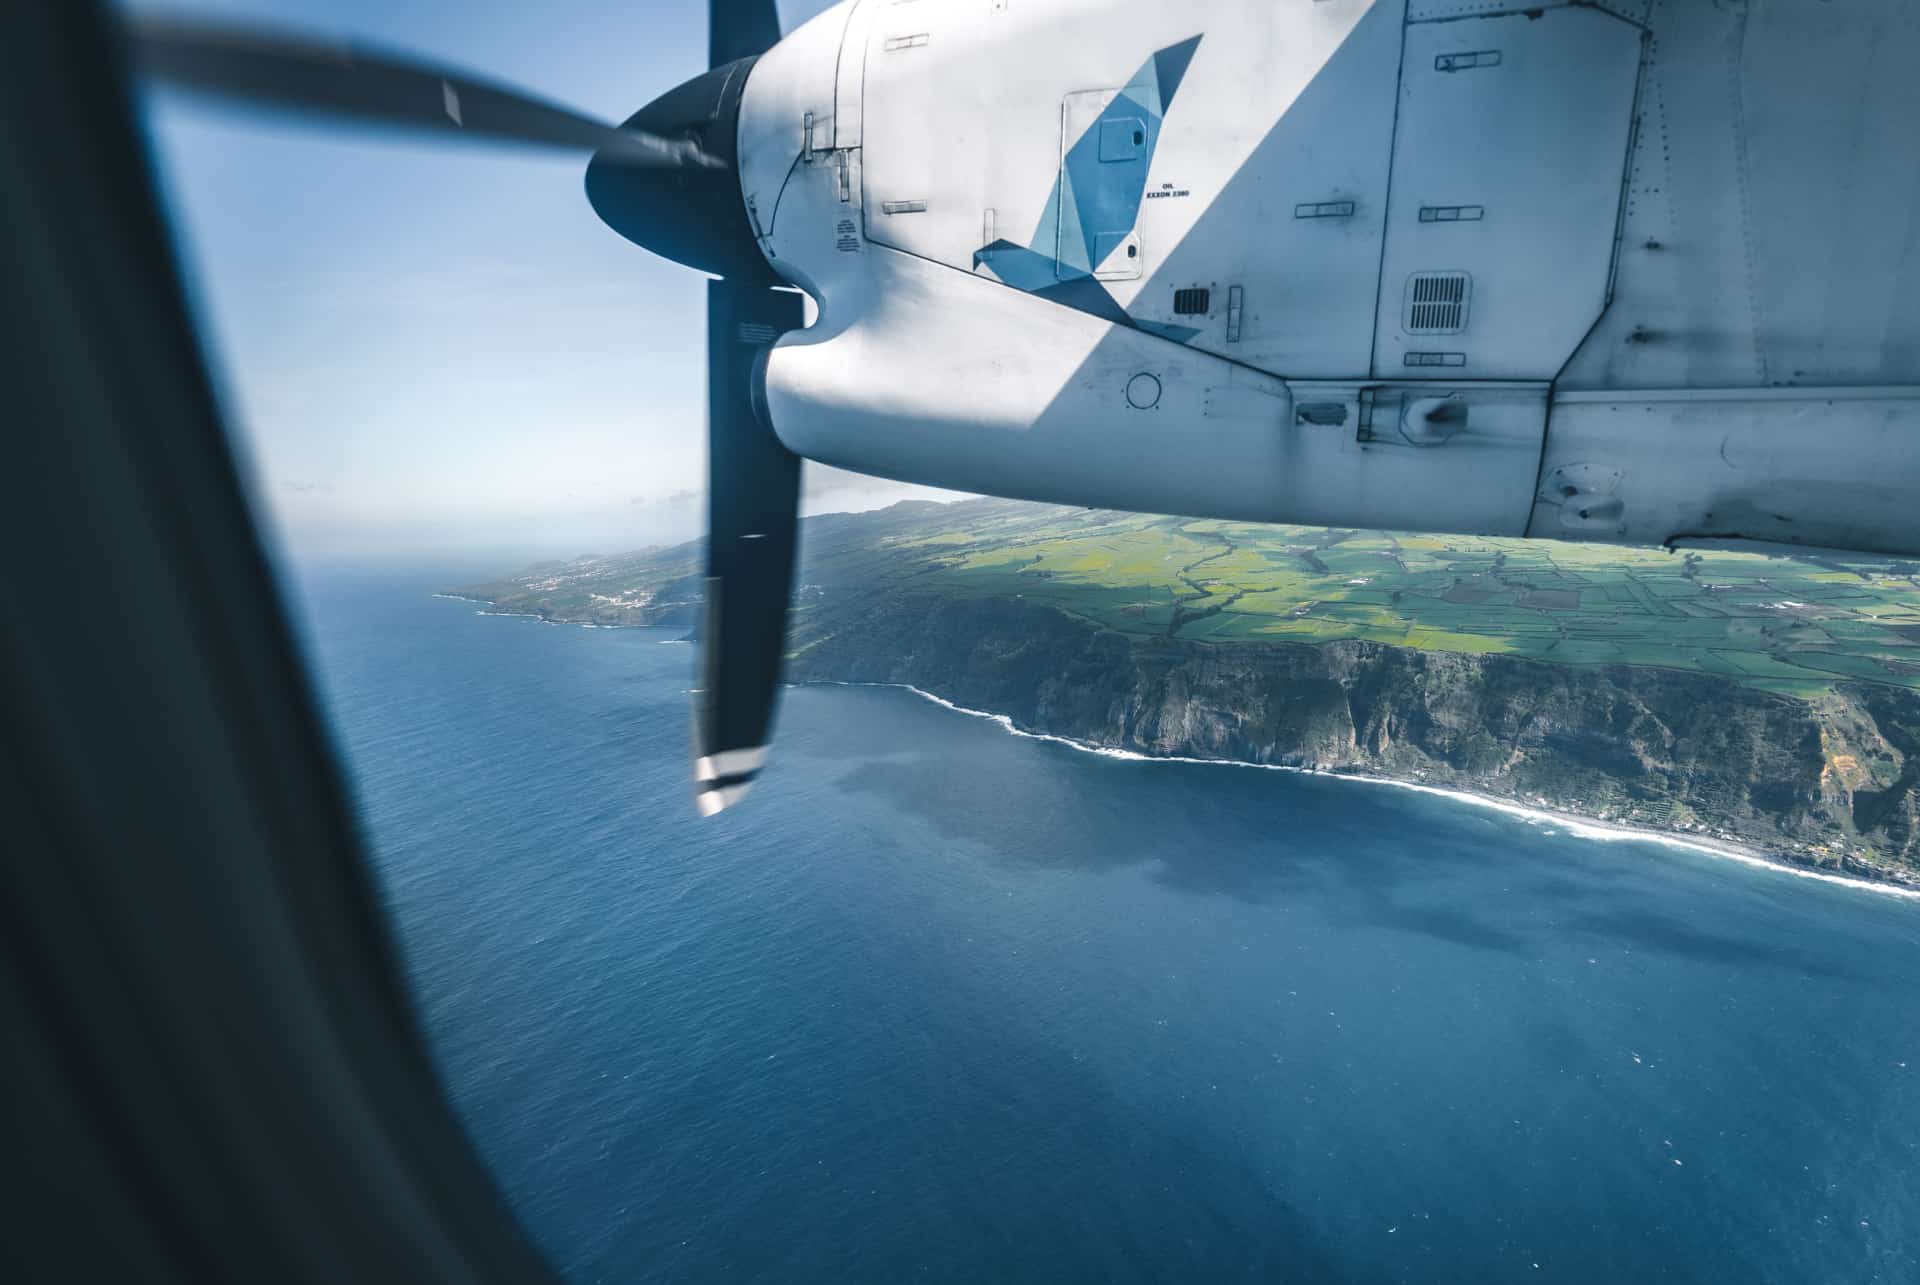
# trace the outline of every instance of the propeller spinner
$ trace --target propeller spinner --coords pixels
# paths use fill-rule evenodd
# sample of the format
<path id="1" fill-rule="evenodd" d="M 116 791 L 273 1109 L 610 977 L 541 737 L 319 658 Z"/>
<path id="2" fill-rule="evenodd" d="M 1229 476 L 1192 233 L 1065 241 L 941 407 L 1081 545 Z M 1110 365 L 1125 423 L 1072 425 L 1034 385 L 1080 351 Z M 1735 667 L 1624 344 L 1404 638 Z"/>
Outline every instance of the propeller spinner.
<path id="1" fill-rule="evenodd" d="M 765 762 L 779 687 L 796 546 L 800 460 L 780 443 L 755 407 L 761 356 L 782 333 L 802 325 L 802 296 L 780 284 L 755 242 L 738 181 L 736 135 L 741 96 L 753 63 L 781 37 L 774 0 L 709 0 L 709 70 L 661 96 L 617 127 L 539 98 L 418 59 L 266 28 L 175 17 L 134 19 L 128 34 L 135 68 L 153 80 L 246 105 L 350 126 L 394 129 L 457 140 L 512 143 L 592 153 L 584 184 L 594 211 L 620 235 L 662 256 L 720 277 L 707 286 L 709 522 L 700 686 L 695 692 L 693 748 L 696 805 L 704 816 L 718 812 L 745 794 Z"/>

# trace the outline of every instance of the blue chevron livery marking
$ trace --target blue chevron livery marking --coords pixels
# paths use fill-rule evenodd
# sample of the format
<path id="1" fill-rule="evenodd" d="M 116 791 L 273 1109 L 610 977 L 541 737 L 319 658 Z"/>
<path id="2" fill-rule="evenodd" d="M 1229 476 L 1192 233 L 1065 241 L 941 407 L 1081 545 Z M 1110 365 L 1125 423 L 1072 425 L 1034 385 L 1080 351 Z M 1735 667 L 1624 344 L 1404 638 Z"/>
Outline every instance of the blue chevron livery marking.
<path id="1" fill-rule="evenodd" d="M 975 271 L 983 266 L 1002 283 L 1120 324 L 1184 343 L 1200 332 L 1195 328 L 1167 323 L 1134 321 L 1093 274 L 1103 261 L 1125 243 L 1136 225 L 1163 119 L 1202 39 L 1198 35 L 1155 52 L 1067 150 L 1045 213 L 1026 246 L 1002 238 L 980 248 L 972 257 Z"/>

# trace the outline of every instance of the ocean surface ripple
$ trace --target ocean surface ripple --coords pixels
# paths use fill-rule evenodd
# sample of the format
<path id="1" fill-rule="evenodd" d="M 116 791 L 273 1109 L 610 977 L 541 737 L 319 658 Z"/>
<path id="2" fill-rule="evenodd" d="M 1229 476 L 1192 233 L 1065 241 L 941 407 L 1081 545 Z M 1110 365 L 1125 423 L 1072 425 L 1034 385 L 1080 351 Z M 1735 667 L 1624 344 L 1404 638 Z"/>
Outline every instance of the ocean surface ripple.
<path id="1" fill-rule="evenodd" d="M 826 1281 L 1803 1282 L 1920 1279 L 1920 904 L 1625 835 L 1599 842 L 1552 820 L 1325 777 L 1093 754 L 953 713 L 898 689 L 790 689 L 771 766 L 746 804 L 707 822 L 694 815 L 687 780 L 687 691 L 696 654 L 667 631 L 547 628 L 429 595 L 462 575 L 421 569 L 305 573 L 296 597 L 435 1055 L 457 1108 L 528 1229 L 568 1278 L 581 1281 Z"/>

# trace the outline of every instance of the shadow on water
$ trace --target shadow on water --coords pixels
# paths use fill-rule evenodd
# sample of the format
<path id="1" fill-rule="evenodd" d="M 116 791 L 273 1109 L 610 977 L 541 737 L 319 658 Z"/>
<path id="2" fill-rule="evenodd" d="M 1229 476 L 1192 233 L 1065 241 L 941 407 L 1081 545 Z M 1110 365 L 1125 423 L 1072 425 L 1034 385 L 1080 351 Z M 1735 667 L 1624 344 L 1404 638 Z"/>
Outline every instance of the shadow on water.
<path id="1" fill-rule="evenodd" d="M 1614 941 L 1628 942 L 1639 948 L 1690 960 L 1745 969 L 1759 967 L 1778 969 L 1802 975 L 1858 982 L 1875 980 L 1868 975 L 1804 949 L 1775 942 L 1739 938 L 1715 932 L 1672 916 L 1637 908 L 1623 907 L 1576 915 L 1562 923 L 1564 928 Z"/>
<path id="2" fill-rule="evenodd" d="M 746 806 L 710 822 L 693 819 L 686 797 L 687 697 L 694 653 L 648 636 L 476 618 L 463 603 L 376 599 L 328 633 L 335 696 L 426 1015 L 464 1115 L 528 1224 L 572 1278 L 587 1280 L 839 1280 L 1756 1281 L 1915 1279 L 1912 1234 L 1915 907 L 1635 843 L 1597 843 L 1441 798 L 1326 778 L 1092 757 L 884 690 L 790 691 L 771 769 Z"/>
<path id="3" fill-rule="evenodd" d="M 1383 897 L 1366 920 L 1372 926 L 1421 935 L 1451 944 L 1475 949 L 1516 954 L 1529 953 L 1535 940 L 1469 913 L 1433 906 L 1401 906 Z"/>
<path id="4" fill-rule="evenodd" d="M 1047 869 L 1111 870 L 1147 866 L 1154 881 L 1183 892 L 1261 904 L 1310 898 L 1337 923 L 1417 935 L 1474 950 L 1525 956 L 1563 945 L 1575 933 L 1682 960 L 1829 978 L 1855 978 L 1859 974 L 1813 951 L 1729 932 L 1644 908 L 1647 898 L 1668 892 L 1649 883 L 1675 869 L 1629 844 L 1592 843 L 1513 818 L 1480 813 L 1448 800 L 1310 776 L 1233 770 L 1211 765 L 1098 758 L 1065 746 L 1031 742 L 1009 754 L 1002 729 L 928 709 L 912 713 L 942 719 L 942 750 L 863 755 L 854 743 L 840 743 L 835 786 L 915 818 L 946 838 L 977 844 L 998 861 Z M 860 692 L 862 700 L 910 701 L 906 693 Z"/>
<path id="5" fill-rule="evenodd" d="M 1230 791 L 1214 799 L 1149 778 L 1147 765 L 1113 763 L 1136 778 L 1091 792 L 1068 771 L 1027 772 L 1026 755 L 956 765 L 949 756 L 918 754 L 864 762 L 842 774 L 835 785 L 916 818 L 944 837 L 977 844 L 1005 863 L 1052 869 L 1108 870 L 1141 865 L 1155 865 L 1159 876 L 1187 890 L 1260 902 L 1314 877 L 1314 866 L 1305 847 L 1256 819 Z M 1205 807 L 1205 845 L 1195 842 L 1184 823 L 1192 806 Z"/>

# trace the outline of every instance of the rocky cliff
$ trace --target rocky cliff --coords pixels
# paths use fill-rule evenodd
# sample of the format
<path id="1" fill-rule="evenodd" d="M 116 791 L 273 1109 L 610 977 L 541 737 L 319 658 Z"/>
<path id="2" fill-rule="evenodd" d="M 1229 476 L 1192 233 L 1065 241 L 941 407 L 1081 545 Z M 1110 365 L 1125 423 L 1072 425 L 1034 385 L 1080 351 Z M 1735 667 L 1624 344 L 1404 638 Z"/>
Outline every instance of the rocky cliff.
<path id="1" fill-rule="evenodd" d="M 1886 687 L 1843 685 L 1813 701 L 1754 690 L 1717 675 L 1637 666 L 1573 667 L 1496 655 L 1417 651 L 1358 640 L 1323 643 L 1203 643 L 1119 634 L 1019 598 L 890 593 L 801 612 L 795 629 L 792 679 L 906 683 L 960 704 L 1007 714 L 1024 728 L 1147 753 L 1244 760 L 1389 776 L 1505 797 L 1614 822 L 1674 829 L 1738 841 L 1794 862 L 1920 886 L 1920 693 Z"/>

